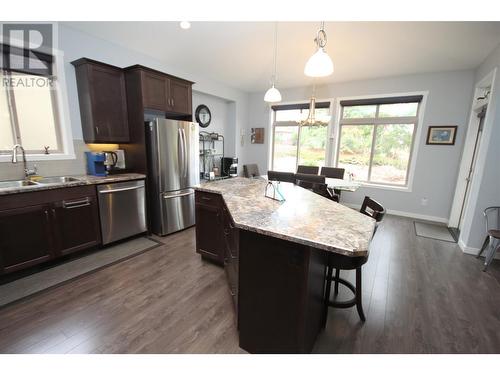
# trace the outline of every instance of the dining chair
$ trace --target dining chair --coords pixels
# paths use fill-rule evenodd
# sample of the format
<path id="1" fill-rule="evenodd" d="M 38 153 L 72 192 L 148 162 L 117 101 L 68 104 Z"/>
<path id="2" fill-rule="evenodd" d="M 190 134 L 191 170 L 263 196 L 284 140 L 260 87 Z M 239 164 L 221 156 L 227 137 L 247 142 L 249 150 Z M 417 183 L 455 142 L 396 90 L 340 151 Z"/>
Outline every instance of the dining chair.
<path id="1" fill-rule="evenodd" d="M 317 166 L 313 166 L 299 165 L 297 168 L 297 173 L 309 174 L 314 175 L 318 175 L 319 169 L 319 167 Z"/>
<path id="2" fill-rule="evenodd" d="M 482 247 L 477 257 L 478 259 L 484 251 L 488 248 L 488 251 L 486 255 L 483 270 L 485 272 L 492 261 L 497 251 L 500 247 L 500 207 L 498 206 L 487 207 L 483 212 L 483 216 L 484 214 L 486 225 L 486 231 L 487 235 L 484 242 Z"/>
<path id="3" fill-rule="evenodd" d="M 350 257 L 345 255 L 329 252 L 328 257 L 326 275 L 326 284 L 324 302 L 325 315 L 324 322 L 326 326 L 327 315 L 329 307 L 344 308 L 348 308 L 356 306 L 359 317 L 362 321 L 366 321 L 362 305 L 362 267 L 368 260 L 368 255 L 358 257 L 354 256 Z M 382 205 L 369 197 L 365 197 L 360 212 L 363 214 L 372 217 L 379 224 L 382 220 L 386 211 Z M 338 295 L 338 289 L 340 283 L 345 286 L 355 295 L 352 299 L 345 301 L 330 300 L 332 282 L 334 282 L 334 296 Z M 340 270 L 352 270 L 355 269 L 355 285 L 340 277 Z M 333 276 L 333 270 L 335 270 L 335 276 Z M 373 234 L 375 235 L 376 227 Z"/>
<path id="4" fill-rule="evenodd" d="M 259 177 L 260 175 L 259 171 L 258 166 L 257 164 L 247 164 L 243 166 L 244 177 L 250 178 Z"/>
<path id="5" fill-rule="evenodd" d="M 322 167 L 320 173 L 320 175 L 324 175 L 325 177 L 330 178 L 342 179 L 344 178 L 345 170 L 344 168 L 326 167 Z"/>
<path id="6" fill-rule="evenodd" d="M 290 172 L 269 171 L 268 170 L 267 176 L 268 174 L 268 180 L 271 181 L 275 181 L 286 182 L 295 183 L 295 174 Z"/>

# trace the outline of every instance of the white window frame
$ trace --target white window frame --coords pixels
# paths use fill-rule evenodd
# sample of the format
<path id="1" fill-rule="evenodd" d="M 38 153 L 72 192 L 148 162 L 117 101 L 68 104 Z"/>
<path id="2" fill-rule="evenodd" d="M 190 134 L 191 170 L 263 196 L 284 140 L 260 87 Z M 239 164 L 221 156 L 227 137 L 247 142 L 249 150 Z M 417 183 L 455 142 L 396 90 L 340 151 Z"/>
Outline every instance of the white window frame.
<path id="1" fill-rule="evenodd" d="M 65 72 L 64 65 L 64 55 L 63 51 L 54 48 L 51 52 L 53 54 L 55 62 L 53 68 L 55 73 L 53 83 L 55 86 L 55 91 L 53 94 L 55 97 L 55 123 L 58 128 L 56 131 L 60 141 L 61 148 L 60 152 L 45 154 L 41 152 L 32 153 L 26 152 L 26 161 L 70 160 L 75 159 L 75 155 L 69 110 Z M 0 162 L 11 162 L 11 153 L 0 153 Z M 57 32 L 57 27 L 54 31 Z"/>
<path id="2" fill-rule="evenodd" d="M 332 142 L 333 138 L 331 137 L 334 120 L 334 116 L 333 112 L 335 99 L 331 98 L 323 99 L 316 98 L 316 103 L 325 102 L 330 102 L 330 120 L 327 126 L 327 140 L 325 150 L 325 166 L 329 165 L 329 157 L 332 152 Z M 276 111 L 269 107 L 269 124 L 271 130 L 269 133 L 269 153 L 270 157 L 268 159 L 268 170 L 273 170 L 274 156 L 275 121 L 275 117 Z M 291 121 L 282 121 L 279 126 L 299 126 L 297 147 L 296 170 L 299 162 L 298 158 L 300 143 L 300 126 L 298 123 Z M 287 102 L 280 102 L 279 105 L 286 105 L 309 104 L 309 99 Z"/>
<path id="3" fill-rule="evenodd" d="M 361 185 L 367 187 L 406 192 L 412 192 L 416 163 L 418 156 L 418 152 L 420 147 L 423 122 L 428 91 L 420 91 L 416 92 L 410 92 L 383 94 L 354 96 L 337 98 L 335 108 L 335 116 L 333 133 L 334 135 L 334 145 L 330 165 L 336 166 L 338 161 L 338 155 L 340 147 L 340 139 L 342 107 L 340 103 L 345 100 L 378 99 L 385 98 L 409 96 L 422 95 L 422 100 L 419 105 L 415 126 L 408 165 L 407 176 L 407 185 L 397 185 L 360 181 Z M 395 118 L 385 118 L 380 121 L 386 124 L 391 123 L 399 123 L 407 117 L 397 117 Z M 354 119 L 352 123 L 361 123 L 363 120 Z M 372 143 L 372 149 L 371 154 L 373 154 L 373 149 L 374 145 Z"/>

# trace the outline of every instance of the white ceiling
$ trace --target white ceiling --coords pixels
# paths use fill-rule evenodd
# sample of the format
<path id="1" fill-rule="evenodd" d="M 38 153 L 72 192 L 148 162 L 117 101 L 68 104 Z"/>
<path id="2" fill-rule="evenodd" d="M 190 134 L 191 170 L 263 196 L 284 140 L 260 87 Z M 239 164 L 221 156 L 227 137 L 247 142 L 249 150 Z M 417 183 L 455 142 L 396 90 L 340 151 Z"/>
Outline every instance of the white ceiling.
<path id="1" fill-rule="evenodd" d="M 500 22 L 327 22 L 326 29 L 328 40 L 326 50 L 333 59 L 335 70 L 332 76 L 322 79 L 317 83 L 338 82 L 419 73 L 469 69 L 477 67 L 500 42 Z M 67 22 L 66 25 L 145 54 L 182 70 L 206 76 L 211 80 L 249 92 L 264 90 L 268 87 L 272 68 L 274 22 L 193 22 L 190 30 L 182 30 L 177 22 Z M 302 74 L 305 63 L 314 50 L 314 38 L 320 22 L 279 22 L 278 27 L 278 88 L 295 87 L 312 84 L 312 80 Z"/>

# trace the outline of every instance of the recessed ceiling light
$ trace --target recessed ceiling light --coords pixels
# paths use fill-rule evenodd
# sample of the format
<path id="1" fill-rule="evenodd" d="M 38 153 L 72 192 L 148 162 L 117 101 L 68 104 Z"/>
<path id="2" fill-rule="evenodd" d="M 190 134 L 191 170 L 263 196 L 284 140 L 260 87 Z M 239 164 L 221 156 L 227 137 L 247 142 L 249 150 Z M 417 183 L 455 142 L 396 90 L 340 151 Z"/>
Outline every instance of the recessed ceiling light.
<path id="1" fill-rule="evenodd" d="M 180 23 L 180 27 L 183 29 L 188 29 L 192 26 L 191 25 L 189 21 L 181 21 Z"/>

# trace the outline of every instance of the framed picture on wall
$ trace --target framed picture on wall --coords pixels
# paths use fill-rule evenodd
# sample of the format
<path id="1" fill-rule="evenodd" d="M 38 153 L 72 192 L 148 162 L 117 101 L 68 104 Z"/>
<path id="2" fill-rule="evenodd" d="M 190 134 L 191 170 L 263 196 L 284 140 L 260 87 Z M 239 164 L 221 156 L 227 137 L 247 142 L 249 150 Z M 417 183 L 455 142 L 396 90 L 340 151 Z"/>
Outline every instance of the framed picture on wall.
<path id="1" fill-rule="evenodd" d="M 455 143 L 457 128 L 457 126 L 429 126 L 428 131 L 426 145 L 454 145 Z"/>
<path id="2" fill-rule="evenodd" d="M 254 144 L 263 144 L 264 142 L 264 128 L 251 128 L 251 143 Z"/>

